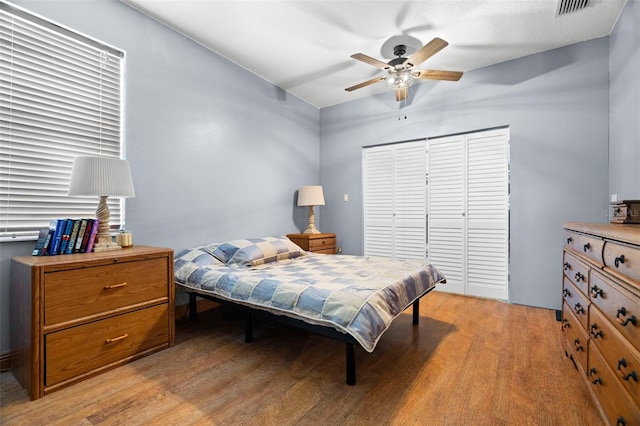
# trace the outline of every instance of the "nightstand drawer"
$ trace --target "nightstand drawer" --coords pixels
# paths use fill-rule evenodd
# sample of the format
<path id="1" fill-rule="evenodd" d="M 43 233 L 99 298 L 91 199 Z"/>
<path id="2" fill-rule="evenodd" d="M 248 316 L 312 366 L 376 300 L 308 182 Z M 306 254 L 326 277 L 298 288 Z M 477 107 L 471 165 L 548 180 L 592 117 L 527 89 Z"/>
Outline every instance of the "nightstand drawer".
<path id="1" fill-rule="evenodd" d="M 150 301 L 161 298 L 168 298 L 167 285 L 168 266 L 166 257 L 146 260 L 116 263 L 109 265 L 46 273 L 44 284 L 44 314 L 46 326 L 67 322 L 116 310 L 120 308 Z"/>
<path id="2" fill-rule="evenodd" d="M 320 252 L 320 250 L 327 250 L 329 249 L 334 250 L 336 245 L 336 237 L 322 237 L 324 238 L 310 239 L 309 242 L 309 251 Z"/>
<path id="3" fill-rule="evenodd" d="M 146 350 L 161 346 L 169 347 L 168 305 L 164 304 L 102 320 L 48 334 L 45 338 L 46 376 L 44 386 L 48 387 L 118 361 L 124 360 Z"/>

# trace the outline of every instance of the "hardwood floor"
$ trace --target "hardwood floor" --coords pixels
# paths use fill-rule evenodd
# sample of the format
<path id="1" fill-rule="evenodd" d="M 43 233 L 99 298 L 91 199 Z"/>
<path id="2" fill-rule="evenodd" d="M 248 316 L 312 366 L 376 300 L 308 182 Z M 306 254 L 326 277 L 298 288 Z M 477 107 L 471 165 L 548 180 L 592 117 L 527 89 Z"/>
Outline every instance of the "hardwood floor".
<path id="1" fill-rule="evenodd" d="M 253 343 L 245 344 L 243 316 L 224 306 L 200 314 L 198 321 L 179 320 L 176 327 L 176 346 L 31 402 L 9 373 L 0 374 L 0 424 L 6 425 L 189 424 L 233 424 L 468 425 L 603 425 L 589 396 L 587 387 L 561 349 L 560 328 L 553 311 L 508 304 L 494 301 L 433 292 L 421 300 L 420 326 L 412 326 L 410 309 L 397 318 L 371 355 L 357 347 L 357 385 L 353 387 L 344 384 L 344 344 L 270 322 L 259 323 L 255 326 Z"/>

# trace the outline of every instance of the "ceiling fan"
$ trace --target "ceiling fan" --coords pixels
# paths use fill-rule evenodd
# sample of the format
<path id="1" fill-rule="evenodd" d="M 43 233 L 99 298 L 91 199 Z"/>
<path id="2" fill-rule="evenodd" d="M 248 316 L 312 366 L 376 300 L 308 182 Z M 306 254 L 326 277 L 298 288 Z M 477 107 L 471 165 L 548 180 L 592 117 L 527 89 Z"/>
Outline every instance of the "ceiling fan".
<path id="1" fill-rule="evenodd" d="M 413 69 L 448 45 L 446 41 L 436 37 L 413 54 L 408 58 L 402 57 L 406 52 L 406 46 L 402 44 L 395 46 L 394 53 L 397 57 L 387 63 L 360 53 L 354 54 L 350 57 L 361 61 L 379 68 L 388 72 L 388 75 L 377 77 L 359 84 L 344 89 L 350 92 L 370 85 L 385 80 L 388 87 L 395 90 L 396 101 L 401 101 L 407 98 L 408 87 L 412 85 L 415 78 L 434 80 L 459 81 L 464 72 L 457 71 L 429 70 Z"/>

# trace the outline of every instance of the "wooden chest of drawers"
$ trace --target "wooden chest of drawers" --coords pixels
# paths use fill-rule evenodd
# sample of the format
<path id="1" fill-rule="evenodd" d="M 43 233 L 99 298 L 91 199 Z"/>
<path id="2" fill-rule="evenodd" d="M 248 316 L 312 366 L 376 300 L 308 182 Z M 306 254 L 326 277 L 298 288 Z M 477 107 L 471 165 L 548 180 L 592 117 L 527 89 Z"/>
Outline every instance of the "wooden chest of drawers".
<path id="1" fill-rule="evenodd" d="M 56 390 L 170 346 L 174 345 L 174 314 L 173 251 L 169 249 L 138 246 L 115 251 L 45 257 L 16 257 L 11 262 L 11 311 L 12 373 L 33 400 Z"/>
<path id="2" fill-rule="evenodd" d="M 565 242 L 563 258 L 563 284 L 562 325 L 565 353 L 574 360 L 576 366 L 585 379 L 605 421 L 611 425 L 640 425 L 640 227 L 636 225 L 566 223 L 565 228 Z"/>
<path id="3" fill-rule="evenodd" d="M 316 253 L 331 254 L 336 254 L 336 235 L 331 233 L 322 233 L 320 234 L 288 234 L 287 237 L 296 244 L 305 250 Z"/>

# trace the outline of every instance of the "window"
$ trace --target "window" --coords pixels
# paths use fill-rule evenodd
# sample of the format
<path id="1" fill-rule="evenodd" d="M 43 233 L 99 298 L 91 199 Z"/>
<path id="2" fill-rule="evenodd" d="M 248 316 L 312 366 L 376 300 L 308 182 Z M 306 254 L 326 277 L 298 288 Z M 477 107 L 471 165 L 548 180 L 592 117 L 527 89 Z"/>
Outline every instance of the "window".
<path id="1" fill-rule="evenodd" d="M 123 153 L 123 88 L 124 52 L 91 39 L 7 3 L 0 4 L 0 240 L 34 239 L 39 229 L 48 227 L 50 219 L 94 217 L 98 199 L 69 197 L 67 193 L 73 159 L 80 154 L 121 158 Z M 124 222 L 124 199 L 109 199 L 111 228 L 119 228 Z"/>

